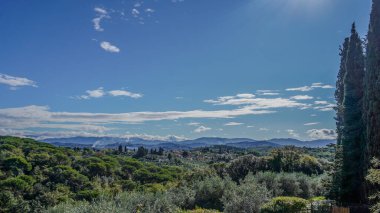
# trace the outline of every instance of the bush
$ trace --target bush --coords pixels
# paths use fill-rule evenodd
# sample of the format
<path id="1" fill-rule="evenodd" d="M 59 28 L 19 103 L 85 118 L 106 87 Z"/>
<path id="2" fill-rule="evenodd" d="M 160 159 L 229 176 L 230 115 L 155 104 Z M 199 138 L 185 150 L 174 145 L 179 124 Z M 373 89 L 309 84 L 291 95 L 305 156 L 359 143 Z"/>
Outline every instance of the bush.
<path id="1" fill-rule="evenodd" d="M 222 198 L 226 192 L 230 191 L 232 188 L 236 187 L 236 185 L 232 180 L 226 179 L 222 179 L 218 176 L 212 176 L 214 177 L 207 178 L 203 181 L 196 182 L 194 185 L 195 194 L 195 205 L 204 208 L 210 209 L 223 210 L 223 207 Z"/>
<path id="2" fill-rule="evenodd" d="M 248 213 L 256 213 L 260 212 L 260 206 L 269 198 L 270 194 L 266 187 L 258 184 L 251 178 L 246 178 L 240 185 L 235 187 L 230 190 L 226 191 L 222 199 L 224 207 L 224 212 L 229 213 L 241 212 Z"/>
<path id="3" fill-rule="evenodd" d="M 274 198 L 269 202 L 265 204 L 261 207 L 261 212 L 264 213 L 285 213 L 283 212 L 290 213 L 297 213 L 306 210 L 308 203 L 308 201 L 304 199 L 296 197 L 276 197 L 278 198 Z"/>

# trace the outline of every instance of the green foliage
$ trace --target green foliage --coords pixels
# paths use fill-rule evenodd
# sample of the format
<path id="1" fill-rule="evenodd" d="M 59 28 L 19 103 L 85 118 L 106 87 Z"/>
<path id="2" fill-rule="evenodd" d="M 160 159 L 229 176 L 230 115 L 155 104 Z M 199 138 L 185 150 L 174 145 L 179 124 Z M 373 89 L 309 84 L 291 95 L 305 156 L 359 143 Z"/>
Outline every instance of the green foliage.
<path id="1" fill-rule="evenodd" d="M 374 158 L 373 158 L 371 162 L 371 169 L 370 167 L 367 177 L 366 175 L 366 180 L 370 183 L 370 187 L 376 189 L 380 188 L 380 162 L 378 159 Z M 373 191 L 369 198 L 370 199 L 371 207 L 371 211 L 374 212 L 380 212 L 380 192 L 378 191 Z"/>
<path id="2" fill-rule="evenodd" d="M 343 108 L 344 106 L 343 119 L 342 145 L 343 151 L 343 162 L 341 174 L 341 182 L 340 201 L 347 203 L 360 203 L 365 202 L 364 181 L 364 168 L 366 167 L 364 157 L 366 146 L 363 135 L 364 127 L 362 119 L 363 110 L 362 102 L 363 92 L 364 62 L 364 58 L 362 42 L 355 28 L 355 24 L 353 24 L 347 52 L 346 71 L 344 78 L 344 91 Z"/>
<path id="3" fill-rule="evenodd" d="M 269 202 L 265 204 L 261 207 L 261 212 L 264 213 L 285 213 L 283 212 L 290 213 L 296 213 L 301 212 L 306 210 L 308 203 L 308 201 L 304 199 L 295 197 L 277 197 L 275 198 L 274 198 Z"/>
<path id="4" fill-rule="evenodd" d="M 229 213 L 241 212 L 250 213 L 256 213 L 260 212 L 260 208 L 263 204 L 263 203 L 269 199 L 270 193 L 266 187 L 257 183 L 254 178 L 247 177 L 244 181 L 242 181 L 241 185 L 232 188 L 232 189 L 225 192 L 222 199 L 224 206 L 224 212 Z"/>
<path id="5" fill-rule="evenodd" d="M 380 86 L 379 82 L 380 78 L 380 50 L 379 46 L 380 40 L 380 2 L 374 0 L 372 4 L 372 9 L 370 19 L 369 30 L 367 36 L 366 59 L 366 71 L 364 81 L 364 94 L 363 103 L 364 107 L 365 139 L 368 147 L 367 160 L 368 161 L 373 158 L 380 159 L 380 91 Z M 380 212 L 380 206 L 379 202 L 380 198 L 380 186 L 377 172 L 378 166 L 373 166 L 368 174 L 367 179 L 372 185 L 368 188 L 371 195 L 370 199 L 373 212 Z M 376 165 L 375 161 L 372 165 Z"/>
<path id="6" fill-rule="evenodd" d="M 47 207 L 74 200 L 84 200 L 91 201 L 97 198 L 102 194 L 112 196 L 124 190 L 126 191 L 139 190 L 156 192 L 168 189 L 165 185 L 175 181 L 181 177 L 182 169 L 170 166 L 164 166 L 160 167 L 151 163 L 143 162 L 126 156 L 107 154 L 107 149 L 103 152 L 96 152 L 90 149 L 72 149 L 55 147 L 45 143 L 40 143 L 31 139 L 11 137 L 0 137 L 0 188 L 2 189 L 0 195 L 0 212 L 39 212 Z"/>
<path id="7" fill-rule="evenodd" d="M 226 169 L 228 174 L 234 181 L 239 182 L 240 179 L 244 179 L 249 172 L 254 173 L 266 171 L 281 172 L 301 172 L 308 175 L 317 175 L 323 173 L 323 166 L 320 161 L 316 158 L 307 154 L 303 153 L 301 149 L 294 147 L 285 147 L 281 148 L 272 150 L 269 156 L 259 157 L 252 155 L 248 155 L 240 157 L 232 161 Z"/>
<path id="8" fill-rule="evenodd" d="M 268 156 L 255 156 L 259 153 L 245 155 L 239 150 L 212 150 L 200 152 L 189 150 L 187 158 L 183 158 L 183 152 L 169 152 L 175 160 L 168 161 L 167 156 L 154 153 L 155 158 L 150 158 L 152 154 L 138 159 L 131 158 L 134 153 L 127 153 L 109 150 L 96 151 L 89 149 L 75 149 L 61 148 L 27 139 L 8 137 L 0 137 L 0 176 L 0 212 L 41 212 L 48 208 L 47 212 L 177 212 L 191 210 L 195 212 L 213 212 L 217 211 L 234 212 L 258 212 L 263 203 L 274 196 L 298 196 L 306 198 L 322 195 L 325 190 L 320 182 L 320 178 L 313 176 L 323 172 L 326 167 L 317 157 L 323 151 L 300 149 L 288 147 L 269 152 Z M 288 173 L 262 172 L 276 170 L 272 167 L 274 159 L 279 160 L 280 171 L 303 171 L 295 174 Z M 208 165 L 204 159 L 212 152 L 213 158 Z M 191 165 L 187 162 L 200 157 Z M 236 160 L 232 160 L 235 156 L 240 156 Z M 181 166 L 169 166 L 175 164 Z M 158 158 L 163 161 L 159 163 Z"/>

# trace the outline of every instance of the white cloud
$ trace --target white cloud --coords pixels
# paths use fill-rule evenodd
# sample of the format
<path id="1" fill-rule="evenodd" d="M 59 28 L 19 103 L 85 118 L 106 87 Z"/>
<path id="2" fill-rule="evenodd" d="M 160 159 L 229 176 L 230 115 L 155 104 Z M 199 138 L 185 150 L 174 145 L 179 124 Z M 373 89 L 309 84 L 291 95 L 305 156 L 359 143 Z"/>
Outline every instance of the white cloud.
<path id="1" fill-rule="evenodd" d="M 117 46 L 113 45 L 110 42 L 104 41 L 100 43 L 100 47 L 106 51 L 109 52 L 113 53 L 117 53 L 121 51 L 120 50 Z"/>
<path id="2" fill-rule="evenodd" d="M 106 10 L 107 9 L 96 7 L 95 6 L 94 11 L 100 14 L 104 15 L 108 14 Z"/>
<path id="3" fill-rule="evenodd" d="M 304 126 L 308 126 L 317 125 L 320 123 L 318 122 L 311 122 L 309 123 L 305 123 Z"/>
<path id="4" fill-rule="evenodd" d="M 211 129 L 211 128 L 203 126 L 200 126 L 193 131 L 196 133 L 200 133 L 204 132 L 212 130 Z"/>
<path id="5" fill-rule="evenodd" d="M 325 105 L 330 104 L 326 101 L 314 101 L 315 104 L 320 105 Z"/>
<path id="6" fill-rule="evenodd" d="M 322 83 L 313 83 L 311 87 L 314 88 L 330 89 L 336 88 L 335 87 L 330 85 L 326 85 Z"/>
<path id="7" fill-rule="evenodd" d="M 124 90 L 112 90 L 108 92 L 110 95 L 115 96 L 125 96 L 133 98 L 139 98 L 143 97 L 143 95 L 138 93 L 134 93 Z"/>
<path id="8" fill-rule="evenodd" d="M 80 96 L 79 95 L 78 99 L 83 99 L 98 98 L 105 97 L 103 96 L 109 95 L 113 97 L 123 96 L 128 97 L 135 98 L 135 99 L 143 97 L 143 94 L 135 93 L 125 90 L 117 90 L 105 91 L 103 87 L 99 87 L 98 89 L 92 90 L 87 90 L 86 93 L 88 94 Z"/>
<path id="9" fill-rule="evenodd" d="M 287 133 L 293 137 L 298 138 L 300 137 L 298 133 L 294 130 L 290 129 L 289 129 L 285 131 L 289 132 Z"/>
<path id="10" fill-rule="evenodd" d="M 104 96 L 105 94 L 105 93 L 102 87 L 99 88 L 95 90 L 87 90 L 86 93 L 88 93 L 88 96 L 94 98 L 99 98 Z"/>
<path id="11" fill-rule="evenodd" d="M 241 98 L 245 98 L 249 99 L 250 98 L 254 98 L 255 96 L 256 95 L 245 93 L 243 94 L 237 94 L 236 97 Z"/>
<path id="12" fill-rule="evenodd" d="M 190 126 L 200 126 L 201 124 L 197 122 L 191 122 L 186 125 Z"/>
<path id="13" fill-rule="evenodd" d="M 88 94 L 80 96 L 79 99 L 86 99 L 95 98 L 99 98 L 103 97 L 106 93 L 104 91 L 103 87 L 99 87 L 98 89 L 92 90 L 87 90 L 86 93 Z"/>
<path id="14" fill-rule="evenodd" d="M 245 124 L 243 123 L 233 122 L 229 122 L 223 125 L 226 126 L 239 126 Z"/>
<path id="15" fill-rule="evenodd" d="M 305 92 L 313 90 L 317 88 L 326 89 L 333 89 L 334 87 L 330 85 L 328 85 L 321 83 L 314 83 L 310 86 L 305 86 L 301 87 L 291 88 L 286 89 L 286 91 L 298 91 Z"/>
<path id="16" fill-rule="evenodd" d="M 307 95 L 298 95 L 290 97 L 290 99 L 299 100 L 309 100 L 314 99 L 314 97 Z"/>
<path id="17" fill-rule="evenodd" d="M 316 101 L 313 103 L 317 106 L 312 107 L 317 110 L 326 112 L 327 111 L 333 111 L 336 106 L 335 104 L 327 102 L 328 101 Z"/>
<path id="18" fill-rule="evenodd" d="M 281 94 L 276 90 L 257 90 L 256 93 L 257 95 L 268 96 L 276 96 Z"/>
<path id="19" fill-rule="evenodd" d="M 113 124 L 132 124 L 150 121 L 173 120 L 189 118 L 232 118 L 245 115 L 253 115 L 273 113 L 272 111 L 267 111 L 263 110 L 255 111 L 250 109 L 242 108 L 227 110 L 206 111 L 202 110 L 182 111 L 147 112 L 110 113 L 69 112 L 56 112 L 50 111 L 49 107 L 45 106 L 38 106 L 32 105 L 30 106 L 15 108 L 8 108 L 0 109 L 0 128 L 27 129 L 33 127 L 37 127 L 46 124 L 65 124 L 69 125 L 90 124 L 95 124 L 101 126 Z"/>
<path id="20" fill-rule="evenodd" d="M 216 105 L 248 105 L 245 107 L 252 109 L 263 109 L 284 108 L 298 108 L 302 109 L 309 108 L 311 104 L 300 103 L 294 100 L 283 98 L 258 98 L 250 97 L 252 98 L 242 97 L 240 93 L 240 97 L 239 95 L 233 96 L 224 96 L 220 97 L 215 100 L 206 100 L 203 102 L 210 103 Z"/>
<path id="21" fill-rule="evenodd" d="M 38 87 L 36 83 L 36 82 L 33 81 L 29 79 L 21 77 L 16 77 L 5 74 L 0 73 L 0 84 L 5 84 L 9 86 L 11 86 L 12 89 L 17 89 L 18 87 L 29 86 L 34 87 Z"/>
<path id="22" fill-rule="evenodd" d="M 150 13 L 154 13 L 156 11 L 154 9 L 148 8 L 145 10 L 145 12 Z"/>
<path id="23" fill-rule="evenodd" d="M 132 16 L 137 17 L 138 17 L 140 13 L 138 9 L 134 8 L 133 8 L 131 12 Z"/>
<path id="24" fill-rule="evenodd" d="M 248 125 L 247 128 L 254 128 L 256 126 L 250 125 Z"/>
<path id="25" fill-rule="evenodd" d="M 97 13 L 97 17 L 93 18 L 92 20 L 94 29 L 100 32 L 105 30 L 101 27 L 101 21 L 106 18 L 110 18 L 110 16 L 108 14 L 107 10 L 102 8 L 96 7 L 95 9 L 94 7 L 94 11 Z"/>
<path id="26" fill-rule="evenodd" d="M 311 129 L 306 132 L 309 136 L 310 138 L 315 139 L 334 139 L 336 138 L 336 134 L 335 130 L 331 129 Z"/>
<path id="27" fill-rule="evenodd" d="M 313 90 L 313 88 L 309 86 L 302 86 L 304 87 L 289 88 L 285 90 L 288 91 L 298 91 L 305 92 Z"/>

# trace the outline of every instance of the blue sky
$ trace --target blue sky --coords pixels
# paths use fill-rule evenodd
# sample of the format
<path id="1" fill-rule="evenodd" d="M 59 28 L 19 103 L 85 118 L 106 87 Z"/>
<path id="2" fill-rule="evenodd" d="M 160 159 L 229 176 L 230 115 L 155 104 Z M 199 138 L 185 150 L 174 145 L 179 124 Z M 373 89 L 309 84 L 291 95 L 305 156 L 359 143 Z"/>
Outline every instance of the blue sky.
<path id="1" fill-rule="evenodd" d="M 206 136 L 233 137 L 248 137 L 258 139 L 290 137 L 308 140 L 334 137 L 334 87 L 339 64 L 339 45 L 349 33 L 352 22 L 356 21 L 359 33 L 364 37 L 367 30 L 371 1 L 355 0 L 152 0 L 79 1 L 75 0 L 47 1 L 12 0 L 0 2 L 0 33 L 2 41 L 0 52 L 0 135 L 30 135 L 41 138 L 87 135 L 139 136 L 163 138 L 174 135 L 183 138 L 194 138 Z"/>

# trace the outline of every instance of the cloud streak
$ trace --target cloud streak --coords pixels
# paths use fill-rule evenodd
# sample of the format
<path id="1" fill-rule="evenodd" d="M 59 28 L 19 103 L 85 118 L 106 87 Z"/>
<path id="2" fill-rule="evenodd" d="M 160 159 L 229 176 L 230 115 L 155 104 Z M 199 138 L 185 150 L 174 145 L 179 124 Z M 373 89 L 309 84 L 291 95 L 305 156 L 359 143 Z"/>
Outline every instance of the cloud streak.
<path id="1" fill-rule="evenodd" d="M 287 88 L 286 91 L 295 91 L 306 92 L 311 91 L 318 88 L 323 89 L 333 89 L 334 87 L 330 85 L 328 85 L 321 83 L 314 83 L 310 86 L 306 86 L 291 88 Z"/>
<path id="2" fill-rule="evenodd" d="M 13 89 L 16 89 L 20 87 L 29 86 L 34 87 L 38 87 L 36 82 L 33 81 L 29 79 L 22 77 L 18 77 L 12 76 L 5 74 L 0 73 L 0 84 L 4 84 L 9 86 Z"/>
<path id="3" fill-rule="evenodd" d="M 52 112 L 48 106 L 40 106 L 32 105 L 30 106 L 15 108 L 8 108 L 0 109 L 0 127 L 4 128 L 25 129 L 33 127 L 40 127 L 44 124 L 48 124 L 45 127 L 52 124 L 54 125 L 63 124 L 67 125 L 90 124 L 104 125 L 115 124 L 129 124 L 140 123 L 150 121 L 173 120 L 189 118 L 232 118 L 245 115 L 259 115 L 263 114 L 274 113 L 274 111 L 260 110 L 254 110 L 247 108 L 242 108 L 230 110 L 225 110 L 207 111 L 203 110 L 181 111 L 149 112 L 108 113 L 71 112 Z"/>

